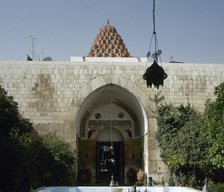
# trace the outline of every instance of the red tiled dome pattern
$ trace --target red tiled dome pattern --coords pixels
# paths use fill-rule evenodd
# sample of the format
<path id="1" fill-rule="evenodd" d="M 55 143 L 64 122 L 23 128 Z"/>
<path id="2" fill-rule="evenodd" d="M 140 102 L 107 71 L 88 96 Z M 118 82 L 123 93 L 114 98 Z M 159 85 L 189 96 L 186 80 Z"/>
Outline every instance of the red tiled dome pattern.
<path id="1" fill-rule="evenodd" d="M 99 33 L 94 41 L 94 42 L 90 51 L 87 56 L 90 57 L 131 57 L 129 52 L 124 43 L 122 38 L 121 37 L 118 33 L 115 27 L 110 25 L 109 23 L 101 28 Z"/>

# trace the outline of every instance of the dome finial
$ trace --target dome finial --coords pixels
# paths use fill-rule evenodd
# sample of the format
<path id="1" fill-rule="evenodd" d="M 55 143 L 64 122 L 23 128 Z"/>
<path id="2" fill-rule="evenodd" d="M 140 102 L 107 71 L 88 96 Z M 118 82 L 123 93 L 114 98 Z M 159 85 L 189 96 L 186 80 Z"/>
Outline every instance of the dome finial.
<path id="1" fill-rule="evenodd" d="M 107 23 L 109 26 L 110 22 L 109 19 L 107 19 Z"/>

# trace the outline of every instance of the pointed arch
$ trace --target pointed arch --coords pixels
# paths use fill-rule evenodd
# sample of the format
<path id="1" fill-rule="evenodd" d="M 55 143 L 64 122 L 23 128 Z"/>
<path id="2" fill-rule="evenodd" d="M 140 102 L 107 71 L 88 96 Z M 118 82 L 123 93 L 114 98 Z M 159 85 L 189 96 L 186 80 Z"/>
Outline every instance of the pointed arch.
<path id="1" fill-rule="evenodd" d="M 112 74 L 106 74 L 108 75 L 103 75 L 89 81 L 86 86 L 83 87 L 80 91 L 77 99 L 80 105 L 79 110 L 76 117 L 78 130 L 77 131 L 78 137 L 80 137 L 81 127 L 81 121 L 85 118 L 87 119 L 90 111 L 89 110 L 95 103 L 99 102 L 99 99 L 104 99 L 109 96 L 111 96 L 116 99 L 127 104 L 131 109 L 135 110 L 135 114 L 136 114 L 139 121 L 140 137 L 148 132 L 148 118 L 151 118 L 146 116 L 146 109 L 148 115 L 151 108 L 155 105 L 148 98 L 144 91 L 139 88 L 135 83 L 125 78 L 118 75 Z"/>

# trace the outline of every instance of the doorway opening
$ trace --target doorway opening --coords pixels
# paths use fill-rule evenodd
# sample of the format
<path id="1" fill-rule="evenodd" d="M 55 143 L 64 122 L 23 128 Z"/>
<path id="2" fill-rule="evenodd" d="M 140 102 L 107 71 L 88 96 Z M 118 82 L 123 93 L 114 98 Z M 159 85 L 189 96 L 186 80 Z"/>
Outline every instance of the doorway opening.
<path id="1" fill-rule="evenodd" d="M 123 156 L 124 149 L 124 145 L 123 141 L 116 141 L 118 142 L 113 142 L 113 149 L 111 149 L 111 142 L 98 142 L 96 143 L 97 147 L 96 146 L 97 152 L 96 150 L 97 155 L 96 168 L 96 184 L 104 186 L 108 186 L 111 180 L 111 178 L 112 174 L 115 182 L 115 183 L 119 184 L 123 184 L 124 182 L 124 158 L 123 160 L 124 154 Z"/>
<path id="2" fill-rule="evenodd" d="M 145 157 L 144 152 L 144 136 L 146 125 L 146 119 L 144 115 L 144 111 L 142 106 L 135 96 L 126 89 L 114 84 L 108 84 L 94 91 L 85 99 L 79 112 L 80 116 L 78 124 L 79 128 L 78 137 L 79 137 L 78 150 L 78 183 L 84 185 L 88 184 L 89 185 L 109 186 L 113 173 L 115 184 L 117 180 L 119 185 L 127 185 L 131 184 L 127 176 L 127 172 L 131 169 L 137 170 L 140 167 L 145 167 L 143 157 Z M 113 144 L 114 150 L 112 155 L 110 148 L 112 143 Z M 113 166 L 112 162 L 116 162 Z"/>

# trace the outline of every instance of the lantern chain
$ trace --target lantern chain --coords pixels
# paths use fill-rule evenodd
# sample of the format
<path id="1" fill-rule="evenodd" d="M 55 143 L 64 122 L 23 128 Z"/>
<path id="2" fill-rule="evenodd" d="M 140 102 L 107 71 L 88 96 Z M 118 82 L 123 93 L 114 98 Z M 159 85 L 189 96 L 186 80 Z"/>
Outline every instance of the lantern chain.
<path id="1" fill-rule="evenodd" d="M 156 34 L 155 29 L 155 0 L 153 0 L 153 34 Z"/>

